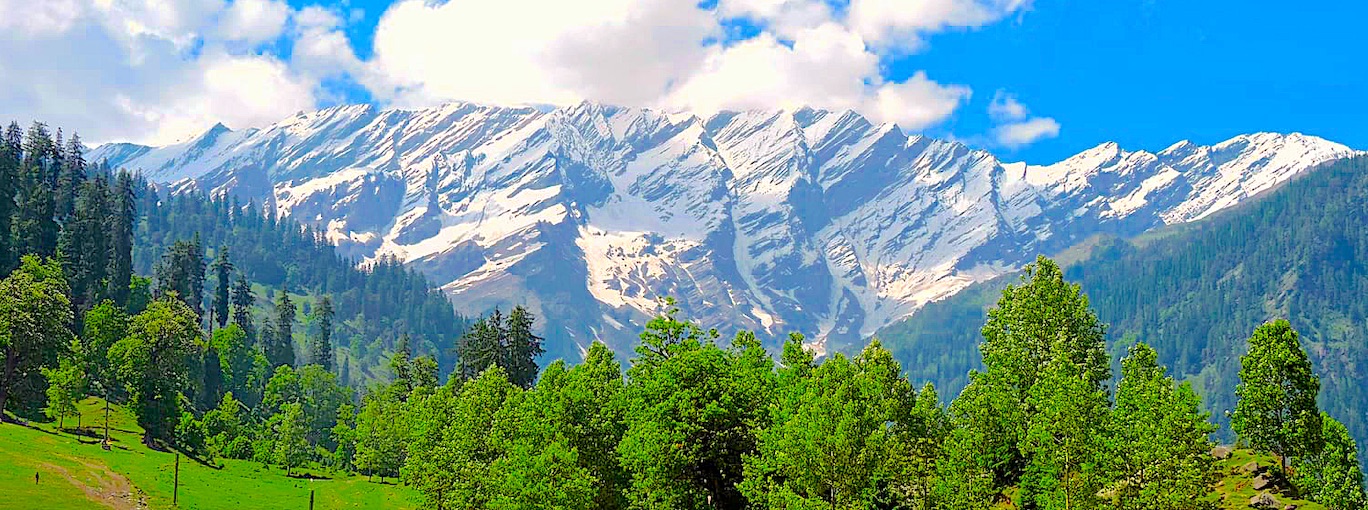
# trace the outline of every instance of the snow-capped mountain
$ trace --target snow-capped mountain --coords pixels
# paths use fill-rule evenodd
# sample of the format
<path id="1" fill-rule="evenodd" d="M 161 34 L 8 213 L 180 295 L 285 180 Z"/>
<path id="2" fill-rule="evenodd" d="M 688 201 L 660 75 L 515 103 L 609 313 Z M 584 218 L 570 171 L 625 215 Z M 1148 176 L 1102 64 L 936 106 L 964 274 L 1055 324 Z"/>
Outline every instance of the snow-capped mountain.
<path id="1" fill-rule="evenodd" d="M 301 221 L 317 225 L 350 256 L 396 256 L 440 282 L 462 312 L 479 313 L 498 305 L 527 304 L 544 317 L 552 355 L 572 356 L 596 337 L 625 350 L 664 296 L 674 296 L 690 317 L 723 330 L 750 329 L 776 343 L 789 331 L 803 331 L 818 348 L 842 349 L 925 304 L 1098 233 L 1130 235 L 1161 225 L 1198 219 L 1276 185 L 1320 163 L 1354 153 L 1350 148 L 1310 136 L 1263 133 L 1238 137 L 1207 148 L 1183 141 L 1158 153 L 1128 152 L 1109 142 L 1048 167 L 1000 162 L 990 154 L 961 144 L 905 134 L 895 126 L 874 124 L 854 112 L 812 110 L 723 113 L 708 118 L 586 103 L 552 110 L 457 103 L 423 110 L 383 110 L 369 106 L 344 106 L 298 115 L 262 129 L 234 131 L 220 125 L 183 143 L 158 148 L 116 143 L 97 148 L 90 157 L 140 171 L 154 181 L 256 198 Z"/>

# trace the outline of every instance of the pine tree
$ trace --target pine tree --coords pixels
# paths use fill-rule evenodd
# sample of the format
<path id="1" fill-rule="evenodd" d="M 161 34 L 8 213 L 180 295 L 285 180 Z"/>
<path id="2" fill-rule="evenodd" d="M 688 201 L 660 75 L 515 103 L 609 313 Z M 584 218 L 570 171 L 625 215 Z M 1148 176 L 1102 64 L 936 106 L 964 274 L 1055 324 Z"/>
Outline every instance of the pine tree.
<path id="1" fill-rule="evenodd" d="M 226 327 L 230 318 L 230 292 L 232 284 L 231 275 L 234 268 L 229 256 L 229 248 L 224 244 L 219 249 L 211 268 L 216 276 L 216 285 L 212 303 L 213 316 L 211 322 L 221 328 Z"/>
<path id="2" fill-rule="evenodd" d="M 11 237 L 12 219 L 15 213 L 15 200 L 20 182 L 21 143 L 18 123 L 11 123 L 0 138 L 0 274 L 9 274 L 17 264 L 17 256 L 13 250 Z"/>
<path id="3" fill-rule="evenodd" d="M 110 200 L 111 213 L 107 220 L 107 228 L 110 238 L 110 251 L 109 266 L 106 272 L 109 276 L 107 295 L 118 305 L 127 307 L 133 273 L 133 246 L 134 224 L 136 220 L 136 197 L 134 193 L 133 177 L 129 173 L 121 171 L 117 175 Z"/>
<path id="4" fill-rule="evenodd" d="M 242 328 L 250 339 L 253 328 L 251 309 L 255 302 L 255 298 L 250 283 L 243 274 L 239 273 L 237 280 L 233 286 L 231 291 L 232 313 L 232 322 Z"/>
<path id="5" fill-rule="evenodd" d="M 57 182 L 56 195 L 56 213 L 59 220 L 65 222 L 75 213 L 77 198 L 87 177 L 86 163 L 84 159 L 84 148 L 81 144 L 79 135 L 73 133 L 67 145 L 59 148 L 62 155 Z"/>
<path id="6" fill-rule="evenodd" d="M 271 328 L 271 336 L 267 339 L 263 333 L 263 340 L 268 341 L 266 352 L 267 357 L 272 367 L 278 367 L 284 365 L 295 366 L 295 357 L 293 341 L 293 327 L 296 317 L 296 306 L 289 297 L 288 292 L 281 291 L 278 295 L 275 305 L 275 318 Z"/>
<path id="7" fill-rule="evenodd" d="M 312 363 L 323 367 L 327 370 L 331 371 L 333 367 L 333 356 L 331 339 L 335 314 L 331 299 L 327 296 L 323 296 L 320 301 L 318 306 L 314 311 L 314 316 L 318 329 L 317 335 L 312 343 L 310 351 L 312 358 Z"/>
<path id="8" fill-rule="evenodd" d="M 543 339 L 532 332 L 534 317 L 521 305 L 514 308 L 508 317 L 506 328 L 505 353 L 503 357 L 506 360 L 503 365 L 507 372 L 510 382 L 525 389 L 531 388 L 535 382 L 538 371 L 537 358 L 545 353 L 542 343 Z"/>
<path id="9" fill-rule="evenodd" d="M 1241 358 L 1240 382 L 1235 391 L 1239 399 L 1231 419 L 1232 429 L 1251 446 L 1277 454 L 1285 471 L 1291 459 L 1312 455 L 1320 450 L 1322 439 L 1321 415 L 1316 402 L 1320 384 L 1302 347 L 1297 333 L 1287 320 L 1278 320 L 1258 327 L 1249 340 L 1249 352 Z"/>

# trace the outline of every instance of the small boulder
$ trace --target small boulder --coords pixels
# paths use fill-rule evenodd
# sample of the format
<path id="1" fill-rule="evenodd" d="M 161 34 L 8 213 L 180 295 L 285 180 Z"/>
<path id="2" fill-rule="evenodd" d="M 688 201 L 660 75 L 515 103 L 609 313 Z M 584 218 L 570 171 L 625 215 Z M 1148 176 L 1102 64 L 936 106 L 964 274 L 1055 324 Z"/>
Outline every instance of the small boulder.
<path id="1" fill-rule="evenodd" d="M 1261 474 L 1253 479 L 1251 487 L 1255 490 L 1262 490 L 1270 488 L 1274 485 L 1274 481 L 1266 474 Z"/>
<path id="2" fill-rule="evenodd" d="M 1211 452 L 1212 457 L 1218 460 L 1223 460 L 1229 458 L 1232 453 L 1233 449 L 1229 446 L 1218 446 L 1213 448 Z"/>
<path id="3" fill-rule="evenodd" d="M 1290 504 L 1285 505 L 1283 510 L 1296 510 L 1298 509 L 1298 505 L 1293 503 L 1288 503 Z"/>
<path id="4" fill-rule="evenodd" d="M 1279 508 L 1278 501 L 1272 495 L 1267 492 L 1262 492 L 1250 498 L 1249 506 L 1254 508 L 1265 509 L 1274 509 Z"/>
<path id="5" fill-rule="evenodd" d="M 1259 462 L 1255 461 L 1251 461 L 1240 467 L 1242 472 L 1253 474 L 1262 472 L 1265 468 L 1261 466 Z"/>

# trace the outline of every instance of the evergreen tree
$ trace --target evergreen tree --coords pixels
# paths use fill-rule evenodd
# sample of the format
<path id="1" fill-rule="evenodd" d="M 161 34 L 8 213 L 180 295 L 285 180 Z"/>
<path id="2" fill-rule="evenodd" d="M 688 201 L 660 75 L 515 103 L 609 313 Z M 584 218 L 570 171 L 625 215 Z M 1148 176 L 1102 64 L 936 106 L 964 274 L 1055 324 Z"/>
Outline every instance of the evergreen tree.
<path id="1" fill-rule="evenodd" d="M 197 235 L 193 241 L 178 241 L 167 250 L 155 270 L 157 283 L 156 297 L 160 299 L 173 293 L 198 317 L 203 317 L 203 294 L 205 266 L 203 252 Z"/>
<path id="2" fill-rule="evenodd" d="M 18 124 L 12 122 L 0 137 L 0 274 L 9 274 L 17 265 L 17 255 L 12 246 L 11 222 L 15 212 L 15 200 L 20 182 L 20 169 L 22 142 Z"/>
<path id="3" fill-rule="evenodd" d="M 504 366 L 511 383 L 523 388 L 531 388 L 535 382 L 539 368 L 535 360 L 546 352 L 542 345 L 543 339 L 532 332 L 534 316 L 521 305 L 514 308 L 508 317 L 505 347 L 506 351 Z"/>
<path id="4" fill-rule="evenodd" d="M 320 301 L 318 306 L 314 311 L 314 319 L 318 329 L 317 333 L 311 344 L 310 354 L 312 363 L 321 366 L 326 370 L 331 371 L 333 367 L 332 336 L 335 313 L 331 299 L 327 296 L 323 296 Z"/>
<path id="5" fill-rule="evenodd" d="M 75 212 L 77 206 L 76 202 L 87 177 L 86 163 L 84 159 L 84 148 L 81 143 L 79 135 L 73 133 L 67 145 L 63 146 L 58 142 L 59 149 L 61 153 L 60 167 L 58 171 L 55 203 L 57 218 L 62 221 L 67 221 Z"/>
<path id="6" fill-rule="evenodd" d="M 110 212 L 107 228 L 110 239 L 110 251 L 109 266 L 106 272 L 109 278 L 107 295 L 119 306 L 129 306 L 128 300 L 133 279 L 133 246 L 134 226 L 137 214 L 133 180 L 131 174 L 121 171 L 117 175 L 110 199 Z"/>
<path id="7" fill-rule="evenodd" d="M 1249 340 L 1249 352 L 1241 358 L 1240 382 L 1236 389 L 1239 399 L 1231 419 L 1232 429 L 1253 447 L 1277 454 L 1285 471 L 1291 459 L 1312 455 L 1320 450 L 1322 439 L 1321 415 L 1316 404 L 1320 383 L 1300 343 L 1297 333 L 1286 320 L 1278 320 L 1258 327 Z"/>
<path id="8" fill-rule="evenodd" d="M 59 246 L 71 285 L 74 305 L 83 312 L 106 297 L 111 253 L 111 242 L 107 225 L 110 212 L 108 201 L 108 188 L 101 177 L 82 184 L 59 237 Z"/>
<path id="9" fill-rule="evenodd" d="M 269 362 L 274 368 L 283 365 L 295 366 L 295 355 L 293 339 L 293 325 L 296 315 L 296 306 L 289 297 L 288 292 L 280 292 L 275 303 L 274 312 L 274 319 L 269 337 L 263 334 L 263 340 L 267 342 L 265 351 Z"/>
<path id="10" fill-rule="evenodd" d="M 251 310 L 255 303 L 255 298 L 250 284 L 244 275 L 239 274 L 236 282 L 231 289 L 232 315 L 232 321 L 241 328 L 246 335 L 250 338 L 253 324 Z"/>
<path id="11" fill-rule="evenodd" d="M 234 268 L 230 259 L 228 248 L 225 244 L 219 248 L 211 268 L 216 276 L 216 285 L 212 303 L 212 309 L 213 315 L 211 323 L 216 324 L 218 328 L 226 327 L 230 318 L 230 292 L 232 284 L 231 275 Z"/>

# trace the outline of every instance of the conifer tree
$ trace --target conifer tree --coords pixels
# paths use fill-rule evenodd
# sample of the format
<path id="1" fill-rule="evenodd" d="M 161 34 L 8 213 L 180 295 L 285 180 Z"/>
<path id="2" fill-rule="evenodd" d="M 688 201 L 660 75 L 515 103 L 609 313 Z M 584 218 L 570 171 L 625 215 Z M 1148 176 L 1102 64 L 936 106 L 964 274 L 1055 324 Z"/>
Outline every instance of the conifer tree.
<path id="1" fill-rule="evenodd" d="M 542 343 L 543 339 L 532 332 L 534 316 L 520 305 L 514 308 L 508 317 L 505 346 L 506 352 L 504 366 L 512 383 L 525 389 L 531 388 L 535 382 L 538 371 L 536 359 L 545 353 Z"/>
<path id="2" fill-rule="evenodd" d="M 232 322 L 242 328 L 250 339 L 253 326 L 251 312 L 251 308 L 255 303 L 255 298 L 250 283 L 243 274 L 239 273 L 238 277 L 231 291 L 232 313 Z"/>
<path id="3" fill-rule="evenodd" d="M 314 318 L 318 329 L 317 336 L 312 340 L 310 352 L 312 363 L 319 365 L 331 372 L 333 365 L 333 356 L 331 339 L 335 314 L 331 300 L 327 295 L 320 299 L 318 307 L 314 311 Z"/>
<path id="4" fill-rule="evenodd" d="M 134 225 L 137 213 L 133 179 L 130 173 L 120 171 L 116 177 L 110 199 L 110 213 L 107 227 L 110 238 L 110 251 L 109 266 L 106 272 L 109 278 L 107 295 L 118 305 L 127 306 L 133 274 L 133 247 Z"/>
<path id="5" fill-rule="evenodd" d="M 8 274 L 17 264 L 17 255 L 12 248 L 11 222 L 15 212 L 15 200 L 20 180 L 21 143 L 18 124 L 12 122 L 0 138 L 0 274 Z"/>
<path id="6" fill-rule="evenodd" d="M 232 284 L 231 275 L 234 268 L 229 256 L 229 248 L 224 245 L 219 248 L 214 261 L 211 266 L 216 278 L 216 285 L 212 303 L 212 309 L 213 315 L 211 323 L 220 328 L 226 327 L 230 318 L 230 292 Z"/>
<path id="7" fill-rule="evenodd" d="M 271 325 L 271 334 L 268 338 L 263 334 L 263 340 L 268 341 L 266 352 L 267 357 L 272 367 L 278 367 L 284 365 L 295 366 L 295 356 L 293 338 L 293 327 L 296 317 L 296 306 L 290 298 L 288 292 L 281 291 L 278 295 L 274 308 L 274 320 Z"/>

